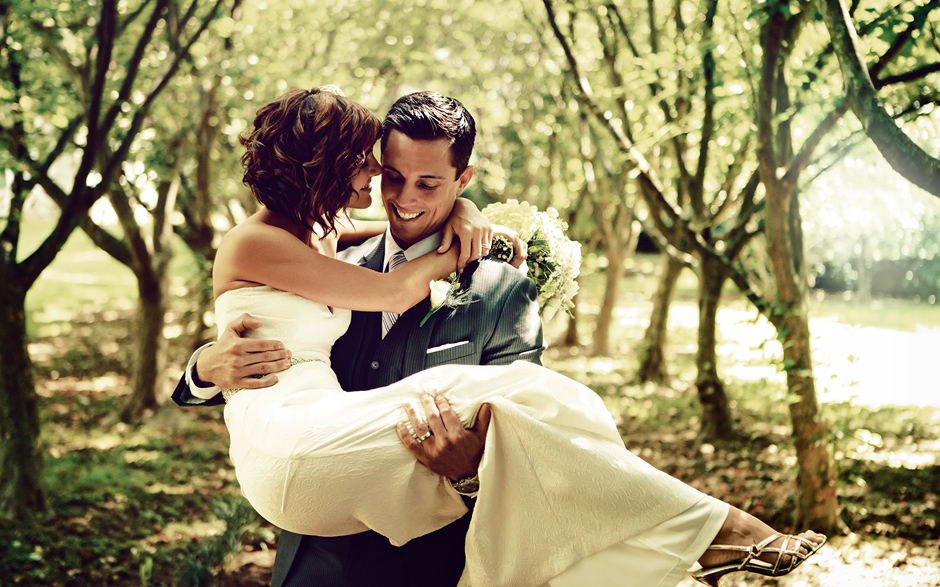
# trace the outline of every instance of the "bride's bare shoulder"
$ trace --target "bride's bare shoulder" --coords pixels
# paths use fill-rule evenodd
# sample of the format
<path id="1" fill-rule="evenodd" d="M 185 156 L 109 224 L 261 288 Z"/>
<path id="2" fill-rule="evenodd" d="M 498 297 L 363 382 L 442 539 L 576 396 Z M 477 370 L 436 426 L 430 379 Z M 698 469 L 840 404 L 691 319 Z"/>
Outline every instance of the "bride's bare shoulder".
<path id="1" fill-rule="evenodd" d="M 275 220 L 260 213 L 256 213 L 234 227 L 221 239 L 218 250 L 222 252 L 226 249 L 235 249 L 247 246 L 256 246 L 262 243 L 269 242 L 275 243 L 287 239 L 303 240 L 299 235 L 293 234 L 289 227 L 279 225 Z"/>

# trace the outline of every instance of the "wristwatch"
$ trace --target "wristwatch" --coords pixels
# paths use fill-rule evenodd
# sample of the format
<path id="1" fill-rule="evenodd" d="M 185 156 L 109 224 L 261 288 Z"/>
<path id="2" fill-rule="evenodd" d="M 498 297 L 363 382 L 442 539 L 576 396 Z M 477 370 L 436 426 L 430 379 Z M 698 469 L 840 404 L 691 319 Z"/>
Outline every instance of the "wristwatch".
<path id="1" fill-rule="evenodd" d="M 472 495 L 479 491 L 480 484 L 478 474 L 474 474 L 473 476 L 458 480 L 459 481 L 450 481 L 453 488 L 459 493 L 463 495 Z"/>

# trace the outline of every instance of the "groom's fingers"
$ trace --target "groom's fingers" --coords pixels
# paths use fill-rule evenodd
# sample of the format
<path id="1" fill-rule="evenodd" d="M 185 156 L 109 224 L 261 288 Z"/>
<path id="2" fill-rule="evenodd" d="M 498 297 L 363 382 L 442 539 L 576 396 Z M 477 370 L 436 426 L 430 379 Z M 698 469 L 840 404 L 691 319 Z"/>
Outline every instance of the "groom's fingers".
<path id="1" fill-rule="evenodd" d="M 227 324 L 222 335 L 233 334 L 238 337 L 242 337 L 246 335 L 248 331 L 262 327 L 262 322 L 256 319 L 247 313 L 244 313 L 233 321 Z"/>
<path id="2" fill-rule="evenodd" d="M 402 442 L 409 451 L 415 454 L 419 447 L 419 444 L 408 430 L 404 423 L 396 423 L 396 430 Z"/>
<path id="3" fill-rule="evenodd" d="M 408 406 L 408 413 L 414 429 L 414 435 L 402 424 L 397 425 L 397 432 L 403 444 L 416 459 L 436 474 L 455 480 L 472 476 L 477 471 L 482 456 L 486 426 L 490 420 L 488 408 L 481 408 L 477 425 L 472 429 L 464 429 L 456 413 L 445 398 L 423 395 L 420 400 L 427 419 L 427 425 L 422 422 L 414 404 Z M 431 435 L 424 437 L 430 429 Z"/>
<path id="4" fill-rule="evenodd" d="M 290 367 L 290 351 L 279 341 L 244 338 L 247 333 L 262 326 L 260 321 L 245 313 L 226 325 L 216 344 L 203 351 L 197 359 L 196 368 L 196 375 L 199 381 L 214 384 L 224 389 L 253 389 L 273 386 L 277 381 L 276 377 L 264 377 L 270 374 L 285 370 Z"/>
<path id="5" fill-rule="evenodd" d="M 488 403 L 481 404 L 481 406 L 477 414 L 476 423 L 469 429 L 480 438 L 485 440 L 491 417 L 491 409 Z"/>
<path id="6" fill-rule="evenodd" d="M 424 410 L 428 428 L 435 434 L 441 435 L 446 434 L 447 428 L 443 421 L 441 412 L 434 398 L 428 394 L 422 394 L 421 399 L 421 404 Z"/>
<path id="7" fill-rule="evenodd" d="M 235 355 L 242 365 L 248 365 L 261 362 L 278 361 L 284 359 L 289 359 L 291 355 L 290 351 L 284 348 L 281 342 L 270 340 L 265 340 L 241 339 L 243 340 L 231 343 L 231 352 Z"/>
<path id="8" fill-rule="evenodd" d="M 433 398 L 434 407 L 439 415 L 441 423 L 442 430 L 452 432 L 462 430 L 463 428 L 458 415 L 454 410 L 447 399 L 442 394 Z"/>
<path id="9" fill-rule="evenodd" d="M 424 410 L 420 408 L 416 402 L 409 402 L 406 406 L 406 412 L 415 435 L 420 436 L 426 434 L 429 430 L 429 425 L 424 414 L 419 413 L 419 409 Z"/>

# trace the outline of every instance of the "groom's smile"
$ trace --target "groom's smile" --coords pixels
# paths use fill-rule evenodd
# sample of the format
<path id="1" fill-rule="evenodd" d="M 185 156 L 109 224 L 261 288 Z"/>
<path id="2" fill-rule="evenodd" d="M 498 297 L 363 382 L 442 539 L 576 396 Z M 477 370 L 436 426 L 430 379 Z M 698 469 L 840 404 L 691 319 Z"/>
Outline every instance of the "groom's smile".
<path id="1" fill-rule="evenodd" d="M 414 220 L 423 214 L 423 212 L 408 213 L 402 210 L 398 207 L 393 204 L 393 207 L 397 215 L 401 220 L 406 221 Z"/>
<path id="2" fill-rule="evenodd" d="M 401 247 L 406 248 L 437 232 L 444 224 L 450 214 L 456 197 L 463 191 L 473 174 L 473 169 L 471 165 L 459 175 L 451 160 L 450 141 L 445 138 L 434 140 L 415 140 L 394 129 L 389 135 L 383 151 L 381 191 L 392 235 Z"/>

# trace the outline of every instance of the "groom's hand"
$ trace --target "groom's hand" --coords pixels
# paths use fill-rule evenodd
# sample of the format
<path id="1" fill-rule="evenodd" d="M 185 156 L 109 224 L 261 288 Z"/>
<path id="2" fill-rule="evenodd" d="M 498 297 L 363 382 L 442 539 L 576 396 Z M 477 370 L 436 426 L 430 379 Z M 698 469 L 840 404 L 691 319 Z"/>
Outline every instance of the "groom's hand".
<path id="1" fill-rule="evenodd" d="M 278 341 L 243 338 L 248 331 L 261 327 L 261 322 L 245 313 L 225 327 L 216 344 L 206 349 L 198 356 L 194 371 L 196 383 L 214 384 L 224 389 L 249 389 L 269 387 L 277 383 L 277 377 L 269 374 L 285 370 L 290 367 L 290 352 Z"/>
<path id="2" fill-rule="evenodd" d="M 486 435 L 491 416 L 490 405 L 484 403 L 478 412 L 473 428 L 465 429 L 448 401 L 442 395 L 435 398 L 425 394 L 420 401 L 427 418 L 422 418 L 415 405 L 408 406 L 408 414 L 416 434 L 412 435 L 404 424 L 399 424 L 397 429 L 402 442 L 415 458 L 433 472 L 455 481 L 471 477 L 477 473 L 483 453 Z M 430 431 L 431 435 L 419 442 L 419 440 Z"/>

